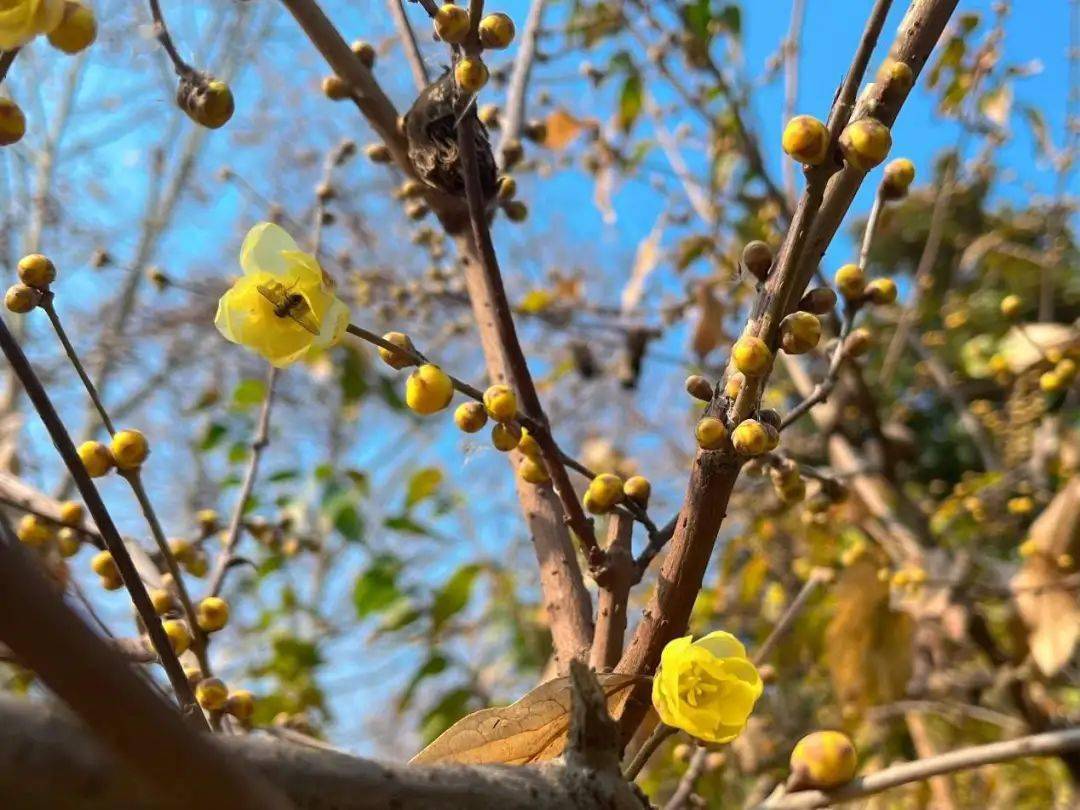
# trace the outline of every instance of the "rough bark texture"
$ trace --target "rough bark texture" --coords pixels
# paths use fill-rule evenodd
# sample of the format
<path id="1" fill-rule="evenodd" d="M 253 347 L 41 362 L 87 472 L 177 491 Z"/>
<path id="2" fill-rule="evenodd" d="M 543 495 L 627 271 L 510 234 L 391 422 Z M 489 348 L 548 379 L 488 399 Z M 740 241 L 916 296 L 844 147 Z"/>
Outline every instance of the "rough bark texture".
<path id="1" fill-rule="evenodd" d="M 214 738 L 218 756 L 273 785 L 300 810 L 429 810 L 433 808 L 456 808 L 508 810 L 602 810 L 638 810 L 646 806 L 635 790 L 619 777 L 614 754 L 599 764 L 578 757 L 567 763 L 555 761 L 536 767 L 492 766 L 446 766 L 418 767 L 382 764 L 253 735 Z M 192 804 L 190 795 L 161 788 L 132 771 L 88 733 L 84 726 L 54 708 L 11 698 L 0 698 L 0 806 L 14 808 L 49 808 L 55 810 L 111 810 L 136 807 L 147 810 L 184 807 L 232 808 L 224 792 Z M 165 762 L 181 779 L 193 763 L 182 758 Z M 595 734 L 584 734 L 591 741 Z"/>

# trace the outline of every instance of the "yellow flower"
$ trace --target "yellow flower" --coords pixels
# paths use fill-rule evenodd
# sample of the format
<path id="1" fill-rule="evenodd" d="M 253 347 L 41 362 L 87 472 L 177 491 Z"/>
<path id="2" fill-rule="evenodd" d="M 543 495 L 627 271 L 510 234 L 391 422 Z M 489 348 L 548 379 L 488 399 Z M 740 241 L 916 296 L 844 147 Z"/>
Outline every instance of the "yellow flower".
<path id="1" fill-rule="evenodd" d="M 662 653 L 660 665 L 654 678 L 652 701 L 662 721 L 707 742 L 724 743 L 731 741 L 742 731 L 764 687 L 756 667 L 747 658 L 744 646 L 731 633 L 716 631 L 696 641 L 688 636 L 668 642 Z"/>
<path id="2" fill-rule="evenodd" d="M 0 50 L 11 50 L 26 44 L 37 35 L 50 33 L 58 24 L 63 16 L 64 0 L 0 0 Z"/>
<path id="3" fill-rule="evenodd" d="M 310 348 L 326 348 L 340 340 L 348 324 L 349 314 L 347 306 L 334 295 L 334 283 L 322 270 L 314 257 L 300 251 L 294 240 L 281 227 L 266 222 L 255 225 L 247 234 L 241 250 L 240 263 L 244 274 L 220 299 L 215 321 L 217 328 L 228 340 L 248 347 L 279 368 L 299 360 Z"/>

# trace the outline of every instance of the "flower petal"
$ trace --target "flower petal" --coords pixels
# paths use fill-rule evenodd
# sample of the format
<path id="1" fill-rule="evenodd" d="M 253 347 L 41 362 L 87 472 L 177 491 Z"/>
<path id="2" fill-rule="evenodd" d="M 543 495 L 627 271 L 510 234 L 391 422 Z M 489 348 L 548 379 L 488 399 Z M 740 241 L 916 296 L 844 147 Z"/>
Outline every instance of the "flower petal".
<path id="1" fill-rule="evenodd" d="M 314 337 L 291 318 L 282 318 L 275 315 L 272 304 L 258 292 L 257 286 L 274 279 L 266 273 L 243 277 L 221 297 L 214 324 L 227 339 L 251 349 L 279 367 L 296 361 L 308 350 L 314 341 Z"/>
<path id="2" fill-rule="evenodd" d="M 294 245 L 294 249 L 282 251 L 282 257 L 285 262 L 286 269 L 284 274 L 290 281 L 295 279 L 296 283 L 301 287 L 317 286 L 328 292 L 332 292 L 332 287 L 328 287 L 325 281 L 326 277 L 316 259 L 312 256 L 299 250 Z"/>
<path id="3" fill-rule="evenodd" d="M 324 348 L 335 345 L 342 339 L 349 322 L 350 313 L 347 305 L 341 300 L 334 296 L 329 308 L 322 317 L 320 335 L 313 341 L 316 347 Z"/>
<path id="4" fill-rule="evenodd" d="M 744 659 L 747 657 L 744 645 L 733 634 L 723 631 L 714 631 L 693 642 L 695 647 L 702 647 L 716 657 L 721 658 L 735 657 Z"/>
<path id="5" fill-rule="evenodd" d="M 289 263 L 282 254 L 286 252 L 299 252 L 298 246 L 291 236 L 278 226 L 269 222 L 261 222 L 251 228 L 245 238 L 240 253 L 240 264 L 246 276 L 258 273 L 267 273 L 277 276 L 284 276 L 289 268 Z"/>

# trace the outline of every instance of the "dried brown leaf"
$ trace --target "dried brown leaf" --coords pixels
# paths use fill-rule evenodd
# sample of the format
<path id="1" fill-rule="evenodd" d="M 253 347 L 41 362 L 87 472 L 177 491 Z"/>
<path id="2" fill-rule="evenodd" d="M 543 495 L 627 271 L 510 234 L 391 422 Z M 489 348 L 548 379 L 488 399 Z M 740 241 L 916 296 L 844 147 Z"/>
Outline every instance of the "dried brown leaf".
<path id="1" fill-rule="evenodd" d="M 560 755 L 565 748 L 571 708 L 571 686 L 569 677 L 561 677 L 543 684 L 509 706 L 484 709 L 462 718 L 414 757 L 410 764 L 492 764 L 497 763 L 519 765 L 548 760 Z M 606 698 L 609 712 L 616 717 L 639 677 L 625 674 L 606 673 L 596 675 Z"/>
<path id="2" fill-rule="evenodd" d="M 578 118 L 563 109 L 559 108 L 550 113 L 545 120 L 545 135 L 543 144 L 546 148 L 554 150 L 562 150 L 571 144 L 583 131 L 598 126 L 597 122 Z"/>
<path id="3" fill-rule="evenodd" d="M 911 657 L 913 622 L 907 614 L 892 609 L 889 598 L 890 594 L 889 584 L 879 579 L 876 565 L 868 559 L 862 559 L 843 570 L 834 589 L 836 602 L 834 615 L 826 630 L 826 657 L 834 688 L 840 701 L 847 706 L 860 711 L 870 706 L 897 699 L 902 696 L 911 672 Z"/>
<path id="4" fill-rule="evenodd" d="M 700 359 L 704 359 L 712 350 L 727 341 L 723 327 L 724 306 L 716 297 L 712 285 L 707 283 L 699 286 L 697 290 L 698 318 L 695 324 L 691 342 L 692 348 L 695 353 Z"/>
<path id="5" fill-rule="evenodd" d="M 1028 645 L 1033 658 L 1040 669 L 1047 677 L 1057 673 L 1071 660 L 1080 636 L 1080 606 L 1075 589 L 1068 587 L 1067 579 L 1072 576 L 1069 567 L 1063 568 L 1058 564 L 1062 554 L 1074 558 L 1080 551 L 1080 478 L 1072 478 L 1032 524 L 1028 536 L 1035 550 L 1026 560 L 1011 584 L 1019 613 L 1028 629 Z"/>

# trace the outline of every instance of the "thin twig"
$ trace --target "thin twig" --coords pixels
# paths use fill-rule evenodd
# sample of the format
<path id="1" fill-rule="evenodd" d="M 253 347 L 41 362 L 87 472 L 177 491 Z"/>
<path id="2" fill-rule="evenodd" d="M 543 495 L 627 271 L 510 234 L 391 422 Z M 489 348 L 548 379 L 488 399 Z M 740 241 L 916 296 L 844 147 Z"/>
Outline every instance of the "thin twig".
<path id="1" fill-rule="evenodd" d="M 829 792 L 815 791 L 800 791 L 768 800 L 760 806 L 761 810 L 811 810 L 876 794 L 903 785 L 942 775 L 1026 757 L 1055 755 L 1070 751 L 1080 750 L 1080 728 L 1068 728 L 996 743 L 969 747 L 898 765 L 856 779 L 841 788 Z"/>
<path id="2" fill-rule="evenodd" d="M 210 670 L 206 650 L 206 635 L 199 629 L 193 606 L 177 561 L 169 546 L 160 522 L 143 484 L 140 469 L 120 470 L 120 474 L 128 483 L 136 497 L 165 566 L 173 578 L 176 591 L 193 636 L 193 649 L 204 675 L 210 675 Z M 113 422 L 84 366 L 69 339 L 53 304 L 55 295 L 48 290 L 39 305 L 46 312 L 71 364 L 82 382 L 87 393 L 111 436 L 117 433 Z"/>
<path id="3" fill-rule="evenodd" d="M 798 98 L 799 72 L 799 60 L 805 13 L 806 0 L 793 0 L 788 32 L 784 44 L 784 101 L 781 125 L 786 125 L 789 120 L 794 117 Z M 790 205 L 794 204 L 797 195 L 795 177 L 795 161 L 784 161 L 783 168 L 784 190 Z"/>
<path id="4" fill-rule="evenodd" d="M 502 123 L 502 132 L 497 153 L 501 160 L 507 145 L 514 141 L 519 141 L 524 121 L 527 88 L 535 56 L 538 37 L 547 0 L 532 0 L 524 28 L 521 34 L 520 41 L 507 88 L 506 107 Z"/>
<path id="5" fill-rule="evenodd" d="M 680 730 L 660 721 L 650 736 L 636 753 L 627 767 L 623 771 L 624 778 L 628 781 L 634 781 L 645 765 L 660 745 Z"/>
<path id="6" fill-rule="evenodd" d="M 170 59 L 178 76 L 182 78 L 188 77 L 195 73 L 194 69 L 180 56 L 174 44 L 162 13 L 158 0 L 148 0 L 154 25 L 154 33 Z"/>
<path id="7" fill-rule="evenodd" d="M 415 34 L 410 24 L 403 5 L 403 0 L 386 0 L 413 76 L 414 82 L 418 90 L 423 90 L 429 82 L 426 66 L 418 46 Z"/>
<path id="8" fill-rule="evenodd" d="M 19 50 L 18 48 L 7 51 L 0 51 L 0 83 L 4 80 L 14 61 Z"/>
<path id="9" fill-rule="evenodd" d="M 709 751 L 706 747 L 698 745 L 695 749 L 687 768 L 680 779 L 675 791 L 664 806 L 662 810 L 682 810 L 686 805 L 694 791 L 697 782 L 705 771 Z"/>
<path id="10" fill-rule="evenodd" d="M 830 579 L 832 572 L 828 569 L 819 567 L 812 570 L 805 583 L 753 657 L 753 663 L 758 666 L 764 663 L 775 647 L 791 627 L 795 620 L 799 616 L 818 587 Z"/>
<path id="11" fill-rule="evenodd" d="M 110 435 L 114 435 L 117 431 L 100 397 L 99 392 L 87 373 L 67 335 L 66 331 L 63 327 L 54 306 L 54 294 L 50 291 L 46 291 L 43 296 L 39 305 L 46 313 L 72 365 L 80 378 L 87 393 L 103 424 Z"/>
<path id="12" fill-rule="evenodd" d="M 141 619 L 186 716 L 193 725 L 206 728 L 206 721 L 196 702 L 189 682 L 155 611 L 144 586 L 105 505 L 79 457 L 69 434 L 63 424 L 36 374 L 6 325 L 0 319 L 0 346 L 40 417 L 71 476 L 114 561 L 135 608 Z"/>
<path id="13" fill-rule="evenodd" d="M 251 445 L 252 450 L 245 472 L 236 504 L 233 511 L 223 543 L 222 549 L 216 562 L 210 581 L 209 592 L 211 596 L 219 595 L 223 586 L 226 574 L 232 560 L 234 551 L 239 539 L 245 513 L 256 481 L 259 465 L 263 452 L 269 443 L 269 428 L 271 411 L 278 374 L 276 368 L 271 366 L 268 374 L 266 388 L 256 428 Z"/>

